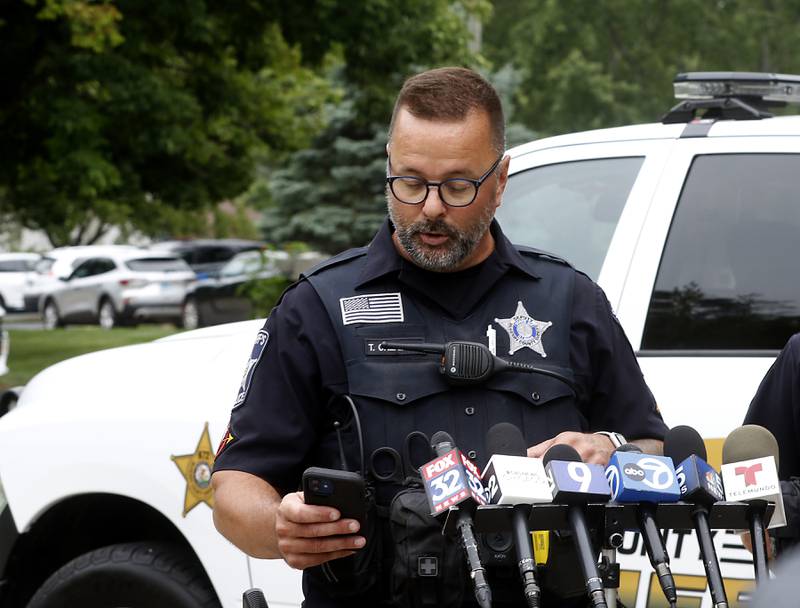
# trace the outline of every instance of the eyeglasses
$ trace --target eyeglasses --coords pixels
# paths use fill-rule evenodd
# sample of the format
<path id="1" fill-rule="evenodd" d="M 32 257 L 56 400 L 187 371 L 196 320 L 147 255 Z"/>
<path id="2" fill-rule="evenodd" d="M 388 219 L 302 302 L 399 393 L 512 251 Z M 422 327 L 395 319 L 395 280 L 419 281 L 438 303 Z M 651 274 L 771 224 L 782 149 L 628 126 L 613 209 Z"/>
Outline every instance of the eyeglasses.
<path id="1" fill-rule="evenodd" d="M 453 207 L 464 207 L 470 205 L 476 198 L 480 187 L 483 183 L 497 168 L 504 155 L 502 153 L 485 174 L 478 179 L 462 178 L 451 178 L 438 182 L 431 182 L 416 176 L 387 176 L 386 180 L 395 198 L 402 203 L 412 205 L 417 205 L 422 203 L 426 200 L 431 187 L 437 187 L 439 198 L 447 205 Z M 389 157 L 388 167 L 391 168 L 391 161 Z"/>

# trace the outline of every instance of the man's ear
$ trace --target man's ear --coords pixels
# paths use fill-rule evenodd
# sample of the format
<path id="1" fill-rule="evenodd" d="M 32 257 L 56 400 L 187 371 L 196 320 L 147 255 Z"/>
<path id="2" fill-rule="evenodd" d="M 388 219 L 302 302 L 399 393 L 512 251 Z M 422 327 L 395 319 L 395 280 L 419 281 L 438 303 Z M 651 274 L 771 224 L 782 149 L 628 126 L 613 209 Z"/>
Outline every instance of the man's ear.
<path id="1" fill-rule="evenodd" d="M 502 203 L 502 196 L 507 185 L 510 162 L 510 158 L 507 154 L 501 161 L 497 168 L 498 175 L 495 196 L 496 207 L 499 207 Z"/>

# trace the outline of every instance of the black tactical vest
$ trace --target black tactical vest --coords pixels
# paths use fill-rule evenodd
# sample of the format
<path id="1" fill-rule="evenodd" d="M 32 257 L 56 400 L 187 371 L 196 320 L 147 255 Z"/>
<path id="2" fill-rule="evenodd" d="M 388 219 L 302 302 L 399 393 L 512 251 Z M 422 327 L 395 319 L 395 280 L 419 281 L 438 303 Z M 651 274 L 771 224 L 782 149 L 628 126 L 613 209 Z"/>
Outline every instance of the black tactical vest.
<path id="1" fill-rule="evenodd" d="M 527 248 L 517 247 L 532 273 L 541 278 L 535 279 L 516 270 L 510 271 L 489 291 L 465 320 L 453 320 L 433 300 L 401 284 L 395 277 L 386 275 L 356 289 L 368 248 L 347 251 L 311 270 L 306 276 L 326 308 L 340 344 L 351 394 L 361 419 L 367 458 L 376 447 L 392 446 L 399 450 L 411 431 L 421 431 L 430 436 L 443 429 L 452 435 L 459 448 L 483 468 L 490 455 L 486 453 L 486 430 L 500 421 L 511 422 L 521 429 L 529 446 L 568 430 L 588 432 L 587 416 L 582 412 L 571 389 L 560 380 L 537 374 L 498 372 L 482 386 L 452 387 L 439 372 L 439 356 L 407 353 L 386 353 L 377 348 L 381 341 L 413 341 L 442 344 L 456 339 L 487 344 L 487 327 L 496 330 L 496 355 L 505 359 L 547 368 L 573 379 L 570 361 L 570 332 L 575 271 L 562 260 Z M 512 331 L 530 332 L 530 319 L 552 323 L 540 335 L 545 357 L 526 346 L 509 355 L 511 337 L 500 321 L 514 318 L 521 306 L 524 310 Z M 346 310 L 370 310 L 371 304 L 381 305 L 374 295 L 399 294 L 402 310 L 402 322 L 395 307 L 386 315 L 391 322 L 345 324 Z M 315 457 L 323 467 L 337 461 L 335 440 L 329 433 Z"/>

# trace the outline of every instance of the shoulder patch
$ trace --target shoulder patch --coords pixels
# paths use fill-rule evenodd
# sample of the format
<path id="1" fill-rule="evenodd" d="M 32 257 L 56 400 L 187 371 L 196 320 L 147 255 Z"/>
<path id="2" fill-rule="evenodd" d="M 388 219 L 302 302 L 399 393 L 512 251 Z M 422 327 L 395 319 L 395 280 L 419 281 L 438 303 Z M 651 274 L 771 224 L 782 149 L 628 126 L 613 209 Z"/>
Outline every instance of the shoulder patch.
<path id="1" fill-rule="evenodd" d="M 219 456 L 225 448 L 226 448 L 237 439 L 232 433 L 230 424 L 229 424 L 218 446 L 215 458 Z"/>
<path id="2" fill-rule="evenodd" d="M 233 406 L 234 410 L 245 401 L 255 370 L 269 339 L 269 334 L 266 330 L 262 329 L 258 333 L 245 369 L 236 399 Z"/>

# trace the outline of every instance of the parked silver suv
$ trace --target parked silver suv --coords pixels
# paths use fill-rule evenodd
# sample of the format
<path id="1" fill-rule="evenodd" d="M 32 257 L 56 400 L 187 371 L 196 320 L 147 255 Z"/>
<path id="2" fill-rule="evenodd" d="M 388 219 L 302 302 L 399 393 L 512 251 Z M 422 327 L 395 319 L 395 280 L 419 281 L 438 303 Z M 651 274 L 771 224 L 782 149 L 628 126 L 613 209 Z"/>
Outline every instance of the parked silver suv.
<path id="1" fill-rule="evenodd" d="M 42 296 L 39 309 L 45 327 L 50 329 L 70 323 L 96 323 L 105 328 L 147 320 L 166 320 L 176 322 L 180 320 L 182 305 L 188 285 L 195 280 L 195 274 L 184 260 L 177 257 L 131 247 L 106 249 L 94 256 L 90 256 L 80 263 L 68 277 L 61 279 L 62 284 L 56 289 Z"/>

